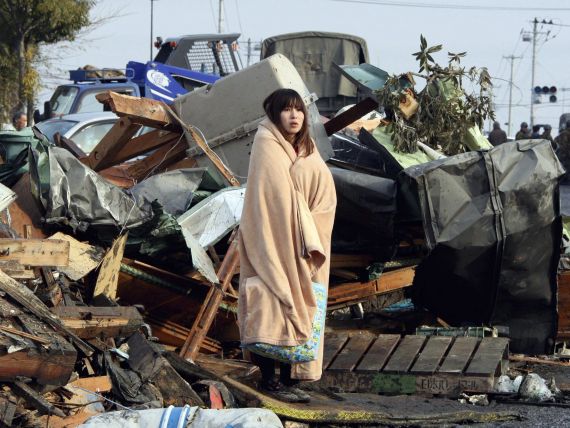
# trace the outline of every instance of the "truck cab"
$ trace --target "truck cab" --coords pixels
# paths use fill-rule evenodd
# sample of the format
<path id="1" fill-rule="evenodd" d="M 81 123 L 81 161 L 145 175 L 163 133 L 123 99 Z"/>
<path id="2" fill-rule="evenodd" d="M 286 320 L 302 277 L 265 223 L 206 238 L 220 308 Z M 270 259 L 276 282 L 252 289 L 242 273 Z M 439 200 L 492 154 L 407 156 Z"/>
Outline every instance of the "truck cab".
<path id="1" fill-rule="evenodd" d="M 224 76 L 239 70 L 241 66 L 241 60 L 239 56 L 237 40 L 241 34 L 208 34 L 180 36 L 162 41 L 159 37 L 155 46 L 160 49 L 154 60 L 146 63 L 130 61 L 125 69 L 97 69 L 87 66 L 81 69 L 69 71 L 71 83 L 58 86 L 50 100 L 45 103 L 43 115 L 37 109 L 34 113 L 35 123 L 54 117 L 60 117 L 67 114 L 104 111 L 104 105 L 97 101 L 96 95 L 106 91 L 112 91 L 126 95 L 150 98 L 170 103 L 178 96 L 214 82 Z"/>
<path id="2" fill-rule="evenodd" d="M 77 113 L 96 112 L 104 110 L 104 105 L 97 101 L 96 95 L 108 90 L 131 96 L 140 96 L 140 90 L 138 85 L 132 81 L 134 74 L 132 70 L 102 69 L 95 69 L 90 68 L 69 71 L 71 83 L 58 86 L 50 100 L 46 105 L 47 109 L 42 120 L 52 117 L 58 117 L 72 113 Z"/>

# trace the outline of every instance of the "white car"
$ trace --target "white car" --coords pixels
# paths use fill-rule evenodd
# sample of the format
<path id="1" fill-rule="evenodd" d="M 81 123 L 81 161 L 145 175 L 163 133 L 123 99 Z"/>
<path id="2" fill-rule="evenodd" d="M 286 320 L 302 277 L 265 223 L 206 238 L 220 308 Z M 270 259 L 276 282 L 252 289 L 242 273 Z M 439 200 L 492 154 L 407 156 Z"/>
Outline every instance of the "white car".
<path id="1" fill-rule="evenodd" d="M 87 154 L 100 142 L 103 137 L 111 128 L 119 118 L 113 112 L 97 112 L 95 113 L 81 113 L 66 115 L 58 118 L 54 118 L 43 121 L 35 125 L 37 129 L 49 139 L 54 144 L 54 134 L 58 133 L 62 136 L 71 140 Z"/>

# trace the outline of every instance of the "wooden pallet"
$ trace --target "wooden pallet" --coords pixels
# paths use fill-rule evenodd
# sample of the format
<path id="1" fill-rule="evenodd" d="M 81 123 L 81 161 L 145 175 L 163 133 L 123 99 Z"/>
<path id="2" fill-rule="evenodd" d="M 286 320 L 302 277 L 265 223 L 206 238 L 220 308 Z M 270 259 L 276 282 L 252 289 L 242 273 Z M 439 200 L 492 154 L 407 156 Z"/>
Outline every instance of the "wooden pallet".
<path id="1" fill-rule="evenodd" d="M 508 365 L 508 339 L 504 338 L 447 337 L 443 336 L 406 336 L 383 334 L 376 336 L 368 334 L 334 334 L 326 337 L 323 363 L 324 371 L 321 385 L 345 392 L 370 392 L 388 394 L 403 394 L 424 393 L 446 395 L 457 395 L 463 391 L 486 392 L 491 391 L 496 377 L 506 372 Z"/>

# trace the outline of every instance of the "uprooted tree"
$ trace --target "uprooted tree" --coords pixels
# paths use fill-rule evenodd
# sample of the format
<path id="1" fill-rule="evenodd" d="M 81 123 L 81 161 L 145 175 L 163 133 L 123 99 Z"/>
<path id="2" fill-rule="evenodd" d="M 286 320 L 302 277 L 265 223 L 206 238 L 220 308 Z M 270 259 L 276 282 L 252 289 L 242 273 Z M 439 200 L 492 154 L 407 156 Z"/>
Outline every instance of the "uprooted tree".
<path id="1" fill-rule="evenodd" d="M 59 43 L 57 42 L 74 40 L 80 30 L 90 24 L 89 17 L 89 12 L 96 0 L 2 0 L 0 4 L 0 84 L 3 88 L 4 92 L 0 98 L 2 116 L 0 122 L 5 121 L 10 114 L 17 110 L 27 109 L 29 117 L 32 112 L 34 100 L 39 84 L 39 77 L 36 68 L 41 45 Z"/>
<path id="2" fill-rule="evenodd" d="M 442 44 L 429 47 L 425 38 L 420 36 L 420 51 L 413 54 L 419 63 L 419 73 L 409 73 L 405 75 L 389 77 L 385 85 L 377 94 L 380 104 L 384 106 L 390 120 L 389 130 L 396 150 L 409 153 L 417 151 L 417 142 L 422 142 L 434 148 L 441 148 L 446 154 L 454 154 L 464 151 L 469 144 L 465 141 L 472 130 L 482 128 L 485 118 L 495 119 L 491 104 L 491 78 L 486 68 L 466 68 L 461 66 L 461 60 L 467 53 L 448 53 L 448 64 L 444 67 L 437 64 L 432 55 L 442 50 Z M 416 109 L 412 114 L 407 114 L 402 108 L 408 98 L 413 98 Z M 426 86 L 418 93 L 414 88 L 414 80 L 412 76 L 425 79 Z"/>

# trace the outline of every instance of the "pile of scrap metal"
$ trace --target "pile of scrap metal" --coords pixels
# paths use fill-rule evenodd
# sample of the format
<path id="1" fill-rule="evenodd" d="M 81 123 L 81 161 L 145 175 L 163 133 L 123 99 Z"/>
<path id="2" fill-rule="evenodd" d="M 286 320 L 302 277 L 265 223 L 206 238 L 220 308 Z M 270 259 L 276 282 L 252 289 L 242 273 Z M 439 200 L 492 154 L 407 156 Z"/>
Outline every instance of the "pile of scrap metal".
<path id="1" fill-rule="evenodd" d="M 311 94 L 293 64 L 280 53 L 177 99 L 173 105 L 108 92 L 97 98 L 121 118 L 88 155 L 71 141 L 60 137 L 52 147 L 41 134 L 28 132 L 0 134 L 3 161 L 0 178 L 3 184 L 0 250 L 0 381 L 7 382 L 0 395 L 0 415 L 4 424 L 40 413 L 61 418 L 60 426 L 77 424 L 95 412 L 144 405 L 155 407 L 190 404 L 217 408 L 236 406 L 230 388 L 242 406 L 249 404 L 255 393 L 234 379 L 255 374 L 249 363 L 211 358 L 206 353 L 229 358 L 241 355 L 236 321 L 238 256 L 236 237 L 246 185 L 250 148 L 257 125 L 263 119 L 262 99 L 278 87 L 297 89 L 307 104 L 311 131 L 321 155 L 329 164 L 337 187 L 338 207 L 334 228 L 329 310 L 338 309 L 388 294 L 403 298 L 405 290 L 414 289 L 414 304 L 427 308 L 451 325 L 509 325 L 515 350 L 542 353 L 556 332 L 556 267 L 561 234 L 556 191 L 561 170 L 549 143 L 519 142 L 485 151 L 474 151 L 447 158 L 428 148 L 409 156 L 396 152 L 378 116 L 356 121 L 378 106 L 368 98 L 325 123 Z M 151 130 L 135 137 L 142 126 Z M 101 399 L 97 406 L 79 406 Z"/>

